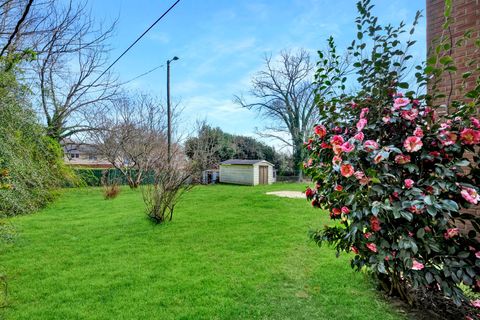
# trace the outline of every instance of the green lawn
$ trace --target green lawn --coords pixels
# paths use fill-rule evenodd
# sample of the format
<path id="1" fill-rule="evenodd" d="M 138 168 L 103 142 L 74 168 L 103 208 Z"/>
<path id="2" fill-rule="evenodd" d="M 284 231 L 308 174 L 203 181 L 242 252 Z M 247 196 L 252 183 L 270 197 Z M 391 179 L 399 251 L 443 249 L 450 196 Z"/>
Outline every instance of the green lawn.
<path id="1" fill-rule="evenodd" d="M 9 306 L 0 310 L 7 319 L 385 319 L 402 319 L 388 304 L 380 299 L 364 275 L 351 271 L 346 254 L 336 259 L 333 251 L 326 247 L 319 249 L 307 236 L 308 230 L 329 222 L 327 215 L 310 207 L 306 201 L 298 199 L 288 199 L 265 195 L 266 190 L 304 190 L 304 185 L 280 184 L 272 186 L 254 187 L 229 186 L 225 185 L 196 187 L 185 196 L 177 207 L 173 222 L 155 227 L 145 216 L 140 192 L 124 188 L 117 199 L 104 201 L 100 189 L 66 190 L 57 202 L 38 213 L 11 219 L 19 233 L 15 243 L 0 251 L 0 261 L 9 276 Z"/>

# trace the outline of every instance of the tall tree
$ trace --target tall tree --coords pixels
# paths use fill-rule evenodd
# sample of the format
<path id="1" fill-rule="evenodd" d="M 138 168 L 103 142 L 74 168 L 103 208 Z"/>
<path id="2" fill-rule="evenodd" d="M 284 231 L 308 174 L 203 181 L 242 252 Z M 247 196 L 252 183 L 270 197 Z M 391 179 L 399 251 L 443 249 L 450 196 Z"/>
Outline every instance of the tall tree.
<path id="1" fill-rule="evenodd" d="M 51 4 L 48 8 L 51 12 L 50 16 L 44 21 L 44 28 L 53 31 L 40 35 L 35 41 L 35 50 L 38 54 L 37 63 L 35 68 L 36 78 L 36 87 L 39 99 L 38 103 L 40 111 L 47 126 L 47 135 L 59 141 L 67 137 L 94 129 L 86 122 L 86 117 L 92 113 L 102 109 L 112 99 L 116 96 L 118 86 L 111 74 L 107 74 L 98 79 L 97 78 L 106 67 L 109 50 L 107 43 L 114 29 L 115 23 L 104 28 L 92 19 L 86 0 L 75 4 L 71 1 L 64 5 L 57 3 Z"/>
<path id="2" fill-rule="evenodd" d="M 26 77 L 34 94 L 33 97 L 35 106 L 47 128 L 47 134 L 58 141 L 70 136 L 87 131 L 92 129 L 85 120 L 85 116 L 98 111 L 116 95 L 118 87 L 111 73 L 98 77 L 106 67 L 110 48 L 107 43 L 114 30 L 115 22 L 105 25 L 93 19 L 88 4 L 87 0 L 69 0 L 65 1 L 49 0 L 36 1 L 26 0 L 0 0 L 0 56 L 12 55 L 21 56 L 35 51 L 35 64 L 23 64 Z"/>
<path id="3" fill-rule="evenodd" d="M 274 138 L 291 147 L 296 172 L 300 181 L 302 177 L 301 165 L 305 156 L 303 144 L 314 124 L 319 121 L 318 108 L 314 100 L 315 92 L 325 92 L 335 84 L 329 82 L 319 84 L 315 82 L 313 71 L 314 65 L 310 60 L 310 56 L 306 50 L 301 49 L 297 51 L 282 51 L 276 60 L 269 56 L 265 57 L 265 69 L 257 73 L 251 81 L 253 86 L 250 91 L 251 101 L 239 96 L 235 97 L 236 102 L 245 108 L 255 110 L 271 121 L 271 125 L 267 125 L 263 132 L 259 133 L 262 137 Z M 328 68 L 337 68 L 339 76 L 347 72 L 346 63 L 335 66 L 331 64 L 328 56 L 321 63 Z"/>
<path id="4" fill-rule="evenodd" d="M 282 51 L 277 59 L 272 59 L 271 55 L 265 58 L 265 68 L 253 77 L 251 90 L 252 102 L 248 102 L 242 97 L 236 97 L 236 101 L 243 107 L 259 111 L 264 117 L 272 121 L 271 125 L 267 126 L 261 135 L 279 140 L 292 148 L 292 153 L 299 177 L 301 177 L 300 165 L 304 159 L 303 144 L 309 130 L 316 120 L 317 110 L 314 104 L 313 64 L 311 63 L 309 54 L 304 49 L 296 52 L 288 51 Z"/>

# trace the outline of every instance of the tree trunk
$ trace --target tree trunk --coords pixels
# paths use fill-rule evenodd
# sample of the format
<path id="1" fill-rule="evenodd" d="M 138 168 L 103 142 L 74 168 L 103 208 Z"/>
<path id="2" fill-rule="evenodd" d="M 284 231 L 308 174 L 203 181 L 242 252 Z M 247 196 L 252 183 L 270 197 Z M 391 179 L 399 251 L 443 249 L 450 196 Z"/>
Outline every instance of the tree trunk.
<path id="1" fill-rule="evenodd" d="M 302 139 L 294 139 L 293 154 L 293 159 L 296 172 L 296 174 L 298 177 L 297 181 L 300 182 L 303 180 L 303 172 L 302 167 L 303 169 L 304 155 L 303 143 Z"/>

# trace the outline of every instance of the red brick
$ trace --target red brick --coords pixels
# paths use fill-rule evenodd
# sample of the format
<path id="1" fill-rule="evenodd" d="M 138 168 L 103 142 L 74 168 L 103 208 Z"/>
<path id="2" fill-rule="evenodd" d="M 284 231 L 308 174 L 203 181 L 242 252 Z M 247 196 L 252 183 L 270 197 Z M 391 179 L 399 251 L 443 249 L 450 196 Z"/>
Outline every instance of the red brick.
<path id="1" fill-rule="evenodd" d="M 467 30 L 472 30 L 472 39 L 480 37 L 480 0 L 452 0 L 453 5 L 451 15 L 452 20 L 449 33 L 442 29 L 443 24 L 445 20 L 444 15 L 444 0 L 427 0 L 426 6 L 427 26 L 427 48 L 430 49 L 435 46 L 435 41 L 439 39 L 442 35 L 447 35 L 451 32 L 454 44 Z M 463 72 L 474 69 L 474 66 L 468 67 L 467 63 L 473 58 L 479 57 L 480 55 L 473 43 L 472 40 L 466 45 L 460 48 L 453 47 L 452 57 L 456 63 L 458 69 L 456 73 L 452 73 L 454 87 L 452 99 L 461 99 L 464 92 L 470 88 L 475 87 L 474 76 L 464 83 L 461 77 Z M 438 88 L 448 94 L 450 90 L 450 84 L 449 75 L 446 73 L 443 80 L 438 83 Z M 472 208 L 464 211 L 465 212 L 480 215 L 480 206 Z M 467 231 L 472 229 L 470 225 L 459 225 L 458 227 Z M 438 101 L 437 104 L 445 104 L 447 101 Z M 461 89 L 464 84 L 464 90 Z"/>

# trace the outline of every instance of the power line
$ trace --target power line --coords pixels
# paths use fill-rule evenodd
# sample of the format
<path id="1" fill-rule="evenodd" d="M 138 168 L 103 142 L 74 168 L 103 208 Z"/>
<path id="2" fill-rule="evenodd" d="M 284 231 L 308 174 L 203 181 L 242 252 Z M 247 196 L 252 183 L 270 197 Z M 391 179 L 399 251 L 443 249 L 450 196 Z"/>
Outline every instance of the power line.
<path id="1" fill-rule="evenodd" d="M 159 65 L 147 71 L 132 78 L 115 86 L 116 87 L 120 87 L 132 82 L 139 78 L 140 78 L 149 74 L 160 68 L 164 67 L 166 65 L 164 64 L 160 65 Z M 104 91 L 104 89 L 97 89 L 99 90 L 89 91 L 89 93 L 95 93 Z"/>
<path id="2" fill-rule="evenodd" d="M 137 38 L 120 56 L 103 71 L 90 85 L 91 86 L 92 86 L 114 65 L 144 36 L 147 33 L 167 14 L 181 1 L 177 0 L 173 5 L 169 7 L 169 9 L 164 12 L 155 22 L 138 37 Z"/>
<path id="3" fill-rule="evenodd" d="M 166 65 L 162 64 L 143 73 L 129 80 L 119 84 L 119 86 L 122 86 L 129 83 L 134 81 L 135 80 L 139 78 L 147 75 L 151 73 L 156 70 L 165 66 Z"/>

